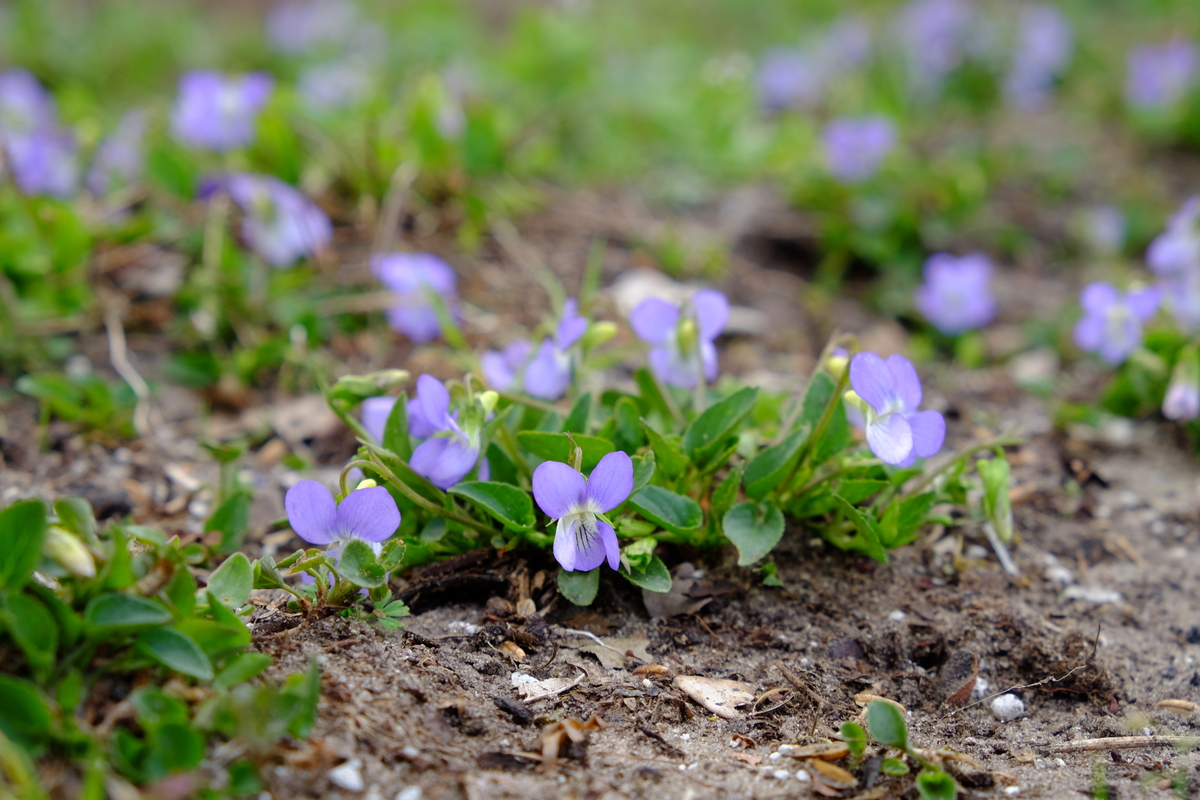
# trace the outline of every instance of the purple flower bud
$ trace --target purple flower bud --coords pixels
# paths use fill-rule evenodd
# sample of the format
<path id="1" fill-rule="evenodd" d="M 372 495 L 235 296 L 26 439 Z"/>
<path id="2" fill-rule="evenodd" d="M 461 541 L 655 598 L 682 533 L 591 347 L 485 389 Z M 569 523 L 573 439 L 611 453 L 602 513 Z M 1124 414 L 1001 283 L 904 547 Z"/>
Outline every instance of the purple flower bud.
<path id="1" fill-rule="evenodd" d="M 334 546 L 330 550 L 339 552 L 346 543 L 355 539 L 367 542 L 378 553 L 382 544 L 396 532 L 401 522 L 401 516 L 395 501 L 387 490 L 379 486 L 355 490 L 345 497 L 340 505 L 336 504 L 332 495 L 324 486 L 314 481 L 304 479 L 289 489 L 285 497 L 285 508 L 290 524 L 297 535 L 310 544 Z"/>
<path id="2" fill-rule="evenodd" d="M 289 267 L 302 257 L 312 255 L 330 244 L 332 237 L 332 225 L 327 215 L 297 189 L 273 176 L 242 173 L 236 173 L 224 179 L 223 183 L 230 196 L 244 212 L 242 232 L 247 244 L 267 263 L 276 268 Z"/>
<path id="3" fill-rule="evenodd" d="M 225 76 L 219 73 L 206 71 L 187 72 L 181 79 L 178 96 L 171 120 L 173 133 L 181 141 L 187 144 L 216 151 L 227 151 L 253 142 L 258 114 L 266 103 L 273 87 L 273 79 L 264 73 L 252 73 L 235 76 Z"/>
<path id="4" fill-rule="evenodd" d="M 845 184 L 863 183 L 875 174 L 884 158 L 896 146 L 896 133 L 894 125 L 888 118 L 881 116 L 867 116 L 856 118 L 842 118 L 831 121 L 826 127 L 822 135 L 822 141 L 829 168 L 836 179 Z"/>
<path id="5" fill-rule="evenodd" d="M 356 7 L 346 0 L 285 0 L 274 4 L 267 13 L 266 30 L 271 43 L 281 52 L 292 54 L 302 53 L 327 44 L 336 44 L 349 38 L 359 21 Z"/>
<path id="6" fill-rule="evenodd" d="M 481 357 L 482 371 L 489 386 L 502 391 L 515 388 L 533 350 L 533 343 L 526 339 L 519 339 L 512 342 L 501 351 L 489 351 Z"/>
<path id="7" fill-rule="evenodd" d="M 922 399 L 922 388 L 915 368 L 909 360 L 900 355 L 892 355 L 886 361 L 873 353 L 858 353 L 850 361 L 850 381 L 854 393 L 846 398 L 862 412 L 867 441 L 873 453 L 886 463 L 898 466 L 909 466 L 918 458 L 927 458 L 937 454 L 943 445 L 945 436 L 945 421 L 941 414 L 933 410 L 917 411 Z"/>
<path id="8" fill-rule="evenodd" d="M 1189 421 L 1200 417 L 1200 356 L 1194 346 L 1187 346 L 1179 353 L 1163 403 L 1162 412 L 1167 419 Z"/>
<path id="9" fill-rule="evenodd" d="M 606 560 L 612 569 L 618 569 L 620 556 L 618 541 L 613 526 L 602 516 L 626 501 L 633 488 L 633 465 L 628 455 L 620 450 L 603 456 L 593 471 L 589 480 L 565 463 L 548 461 L 538 466 L 531 480 L 534 497 L 542 511 L 557 522 L 554 544 L 554 556 L 566 571 L 589 571 L 598 567 Z"/>
<path id="10" fill-rule="evenodd" d="M 441 489 L 447 489 L 460 481 L 475 467 L 480 455 L 479 431 L 475 429 L 465 433 L 450 411 L 450 394 L 443 384 L 431 376 L 424 374 L 418 378 L 416 395 L 408 406 L 410 435 L 426 439 L 414 450 L 410 463 L 413 470 Z"/>
<path id="11" fill-rule="evenodd" d="M 932 255 L 926 262 L 924 268 L 925 283 L 916 291 L 915 306 L 925 318 L 942 333 L 953 335 L 985 326 L 995 317 L 996 303 L 991 291 L 992 264 L 986 256 L 977 252 L 960 258 L 944 253 Z"/>
<path id="12" fill-rule="evenodd" d="M 1130 50 L 1127 60 L 1127 77 L 1125 91 L 1126 102 L 1130 107 L 1141 110 L 1167 109 L 1177 104 L 1195 86 L 1200 58 L 1200 52 L 1194 42 L 1180 37 L 1160 45 L 1141 45 Z"/>
<path id="13" fill-rule="evenodd" d="M 74 136 L 68 129 L 45 126 L 29 133 L 9 135 L 5 142 L 5 152 L 16 183 L 21 192 L 27 195 L 66 198 L 74 194 L 79 180 L 78 150 Z"/>
<path id="14" fill-rule="evenodd" d="M 1033 5 L 1022 8 L 1012 66 L 1005 81 L 1005 92 L 1012 103 L 1023 110 L 1036 110 L 1043 104 L 1055 80 L 1072 58 L 1073 38 L 1071 27 L 1061 12 L 1056 7 L 1048 5 Z"/>
<path id="15" fill-rule="evenodd" d="M 534 359 L 526 366 L 524 386 L 526 393 L 536 397 L 552 400 L 562 397 L 569 388 L 572 374 L 572 359 L 569 350 L 583 335 L 588 327 L 588 320 L 577 313 L 577 301 L 570 297 L 566 302 L 554 337 L 543 340 Z"/>
<path id="16" fill-rule="evenodd" d="M 1114 366 L 1126 360 L 1142 342 L 1142 323 L 1151 318 L 1157 310 L 1160 298 L 1159 290 L 1153 288 L 1121 294 L 1111 283 L 1097 282 L 1088 285 L 1081 292 L 1080 299 L 1084 314 L 1074 328 L 1074 341 L 1081 350 L 1098 353 L 1105 361 Z"/>
<path id="17" fill-rule="evenodd" d="M 630 315 L 630 323 L 636 335 L 650 346 L 649 359 L 651 368 L 667 384 L 687 389 L 695 387 L 701 374 L 710 382 L 716 379 L 718 366 L 715 340 L 723 332 L 729 317 L 729 304 L 724 294 L 715 290 L 700 290 L 682 308 L 660 298 L 648 298 L 637 305 Z"/>
<path id="18" fill-rule="evenodd" d="M 378 443 L 382 443 L 387 422 L 398 398 L 391 396 L 378 396 L 364 399 L 361 405 L 361 411 L 362 423 L 368 434 Z"/>
<path id="19" fill-rule="evenodd" d="M 116 189 L 125 187 L 140 179 L 143 169 L 143 140 L 147 122 L 145 113 L 135 111 L 125 115 L 111 135 L 102 142 L 96 152 L 86 180 L 87 189 L 93 196 L 100 197 L 108 194 Z"/>
<path id="20" fill-rule="evenodd" d="M 439 296 L 453 315 L 457 312 L 456 276 L 452 268 L 437 256 L 426 253 L 397 253 L 374 255 L 371 261 L 371 269 L 385 287 L 395 294 L 394 303 L 388 313 L 389 323 L 394 330 L 405 335 L 415 343 L 423 343 L 434 340 L 442 330 L 431 295 Z"/>

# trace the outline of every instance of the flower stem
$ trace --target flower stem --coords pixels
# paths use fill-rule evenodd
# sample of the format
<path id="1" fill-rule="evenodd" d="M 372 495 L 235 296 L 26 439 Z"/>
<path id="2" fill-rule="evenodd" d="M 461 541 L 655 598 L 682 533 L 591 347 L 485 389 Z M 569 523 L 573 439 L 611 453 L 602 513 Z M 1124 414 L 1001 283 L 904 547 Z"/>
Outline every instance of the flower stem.
<path id="1" fill-rule="evenodd" d="M 351 462 L 351 466 L 361 463 L 381 474 L 396 488 L 412 502 L 435 514 L 446 518 L 478 532 L 488 534 L 494 533 L 493 529 L 478 522 L 456 511 L 440 507 L 423 497 L 396 476 L 382 461 L 374 451 L 369 451 L 370 461 L 361 462 L 357 461 Z"/>
<path id="2" fill-rule="evenodd" d="M 558 407 L 553 404 L 532 397 L 501 391 L 496 392 L 499 397 L 512 403 L 523 405 L 540 410 L 547 413 L 559 413 Z"/>

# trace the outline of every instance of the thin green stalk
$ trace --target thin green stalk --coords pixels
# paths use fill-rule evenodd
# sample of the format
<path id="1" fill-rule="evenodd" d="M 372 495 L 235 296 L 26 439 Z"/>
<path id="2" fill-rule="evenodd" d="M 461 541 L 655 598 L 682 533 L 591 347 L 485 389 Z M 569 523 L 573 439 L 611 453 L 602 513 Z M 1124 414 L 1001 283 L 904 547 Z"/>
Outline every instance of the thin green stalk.
<path id="1" fill-rule="evenodd" d="M 919 494 L 940 475 L 956 465 L 963 463 L 977 453 L 999 447 L 1017 445 L 1021 444 L 1023 440 L 1013 437 L 1011 428 L 1010 430 L 982 443 L 972 446 L 948 461 L 937 469 L 923 476 L 913 488 L 899 496 L 894 502 L 902 502 Z"/>
<path id="2" fill-rule="evenodd" d="M 849 368 L 842 371 L 835 385 L 834 389 L 818 423 L 804 446 L 804 453 L 798 463 L 805 463 L 813 451 L 816 443 L 820 441 L 829 425 L 846 389 L 849 377 Z"/>
<path id="3" fill-rule="evenodd" d="M 398 478 L 382 461 L 374 451 L 369 451 L 371 460 L 363 463 L 369 468 L 381 474 L 396 488 L 412 502 L 433 513 L 451 520 L 480 533 L 491 534 L 495 530 L 459 513 L 436 505 L 426 499 Z M 352 465 L 360 463 L 356 461 Z"/>
<path id="4" fill-rule="evenodd" d="M 534 398 L 525 395 L 515 394 L 510 392 L 498 391 L 497 394 L 500 398 L 515 404 L 523 405 L 540 410 L 547 413 L 559 413 L 559 408 L 553 404 Z"/>

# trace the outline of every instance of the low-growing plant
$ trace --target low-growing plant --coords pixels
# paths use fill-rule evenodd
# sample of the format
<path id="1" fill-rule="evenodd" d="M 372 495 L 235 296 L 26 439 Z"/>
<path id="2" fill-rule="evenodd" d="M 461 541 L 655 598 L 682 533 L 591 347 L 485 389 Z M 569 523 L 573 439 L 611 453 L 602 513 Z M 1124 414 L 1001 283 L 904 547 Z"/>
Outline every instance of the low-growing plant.
<path id="1" fill-rule="evenodd" d="M 880 769 L 886 774 L 894 776 L 906 775 L 910 771 L 905 759 L 909 759 L 921 768 L 915 779 L 915 786 L 922 800 L 955 800 L 958 795 L 958 787 L 954 778 L 937 764 L 912 746 L 903 714 L 895 704 L 884 700 L 876 699 L 870 702 L 866 711 L 866 731 L 872 740 L 884 747 L 900 751 L 899 757 L 888 757 L 882 761 Z M 843 736 L 847 735 L 847 728 L 851 736 L 846 742 L 853 740 L 852 750 L 857 749 L 856 758 L 860 756 L 865 745 L 862 728 L 852 722 L 842 727 Z"/>

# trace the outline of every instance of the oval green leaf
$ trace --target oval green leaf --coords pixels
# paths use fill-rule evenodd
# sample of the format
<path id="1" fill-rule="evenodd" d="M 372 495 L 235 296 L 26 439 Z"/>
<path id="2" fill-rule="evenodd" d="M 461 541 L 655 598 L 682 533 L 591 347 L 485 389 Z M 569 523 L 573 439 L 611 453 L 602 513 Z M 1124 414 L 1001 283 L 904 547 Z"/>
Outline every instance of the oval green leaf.
<path id="1" fill-rule="evenodd" d="M 41 500 L 29 500 L 13 504 L 0 512 L 0 588 L 18 589 L 26 584 L 41 560 L 46 527 L 46 508 Z"/>
<path id="2" fill-rule="evenodd" d="M 739 566 L 749 566 L 769 554 L 782 538 L 785 528 L 785 521 L 780 509 L 772 505 L 760 506 L 751 502 L 744 502 L 735 506 L 725 514 L 722 524 L 724 534 L 739 550 Z"/>
<path id="3" fill-rule="evenodd" d="M 254 570 L 247 556 L 242 553 L 236 553 L 227 559 L 210 575 L 207 589 L 223 604 L 231 608 L 239 608 L 246 604 L 250 593 L 254 585 Z"/>
<path id="4" fill-rule="evenodd" d="M 659 486 L 650 485 L 643 488 L 628 499 L 629 504 L 645 517 L 672 532 L 685 533 L 698 529 L 703 523 L 703 514 L 699 505 L 692 499 Z"/>
<path id="5" fill-rule="evenodd" d="M 744 480 L 746 495 L 755 500 L 761 500 L 782 481 L 789 476 L 799 460 L 802 448 L 807 440 L 810 428 L 806 425 L 792 432 L 779 444 L 765 449 L 758 454 L 746 469 Z"/>
<path id="6" fill-rule="evenodd" d="M 470 481 L 460 483 L 449 489 L 449 493 L 467 498 L 488 514 L 506 526 L 519 530 L 527 530 L 533 528 L 536 522 L 530 497 L 526 492 L 510 484 L 493 482 Z"/>
<path id="7" fill-rule="evenodd" d="M 657 593 L 665 593 L 670 591 L 672 587 L 672 579 L 668 569 L 658 556 L 651 555 L 645 566 L 622 573 L 630 582 L 642 589 Z"/>
<path id="8" fill-rule="evenodd" d="M 516 435 L 519 445 L 530 453 L 544 460 L 569 463 L 571 448 L 570 442 L 565 434 L 540 431 L 522 431 Z M 583 452 L 583 470 L 588 471 L 594 467 L 603 456 L 614 451 L 615 447 L 611 441 L 595 436 L 576 433 L 571 436 Z"/>
<path id="9" fill-rule="evenodd" d="M 212 664 L 198 645 L 190 638 L 181 632 L 167 627 L 149 629 L 139 636 L 135 646 L 137 652 L 179 673 L 202 680 L 211 680 L 213 676 Z"/>
<path id="10" fill-rule="evenodd" d="M 557 583 L 560 594 L 570 602 L 578 606 L 586 606 L 591 604 L 597 595 L 599 582 L 599 567 L 588 572 L 560 570 L 558 574 Z"/>
<path id="11" fill-rule="evenodd" d="M 386 585 L 389 574 L 378 562 L 373 550 L 365 541 L 354 539 L 346 544 L 338 568 L 338 573 L 355 585 L 366 588 L 377 588 Z"/>
<path id="12" fill-rule="evenodd" d="M 871 701 L 868 706 L 866 715 L 867 729 L 872 739 L 886 747 L 893 747 L 905 750 L 908 748 L 907 729 L 901 711 L 892 703 L 877 699 Z"/>
<path id="13" fill-rule="evenodd" d="M 128 632 L 141 628 L 168 624 L 171 620 L 171 615 L 163 606 L 144 598 L 123 594 L 111 593 L 99 596 L 89 603 L 84 614 L 85 622 L 90 631 L 104 635 L 121 632 Z"/>
<path id="14" fill-rule="evenodd" d="M 683 452 L 698 463 L 703 462 L 722 446 L 726 438 L 735 432 L 735 428 L 752 410 L 757 399 L 758 391 L 757 387 L 746 387 L 707 409 L 689 425 L 683 436 L 682 444 Z"/>

